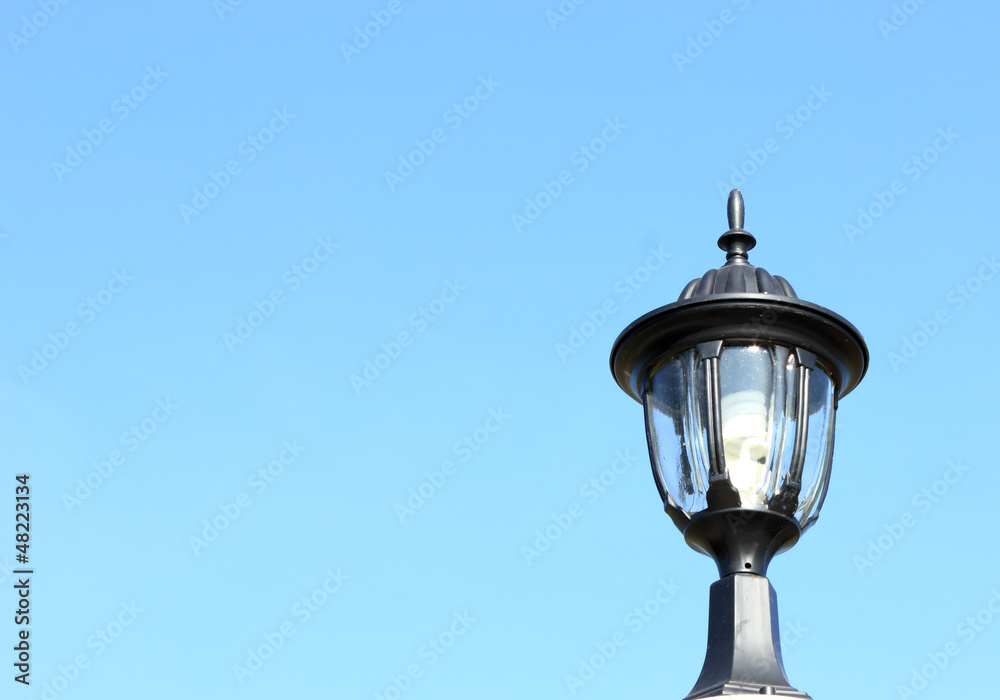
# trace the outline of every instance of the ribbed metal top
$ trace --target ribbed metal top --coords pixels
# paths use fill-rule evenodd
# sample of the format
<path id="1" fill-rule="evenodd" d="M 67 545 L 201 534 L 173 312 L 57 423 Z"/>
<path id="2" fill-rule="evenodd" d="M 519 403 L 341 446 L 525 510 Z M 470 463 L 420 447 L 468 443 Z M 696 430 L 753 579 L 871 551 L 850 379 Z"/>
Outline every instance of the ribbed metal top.
<path id="1" fill-rule="evenodd" d="M 677 301 L 728 293 L 756 293 L 798 298 L 790 284 L 781 276 L 773 276 L 764 269 L 748 264 L 748 253 L 756 244 L 755 236 L 743 229 L 744 219 L 744 205 L 742 195 L 737 188 L 730 192 L 727 210 L 730 229 L 719 238 L 718 244 L 721 249 L 726 251 L 727 262 L 719 269 L 708 270 L 701 278 L 692 280 L 684 289 Z"/>

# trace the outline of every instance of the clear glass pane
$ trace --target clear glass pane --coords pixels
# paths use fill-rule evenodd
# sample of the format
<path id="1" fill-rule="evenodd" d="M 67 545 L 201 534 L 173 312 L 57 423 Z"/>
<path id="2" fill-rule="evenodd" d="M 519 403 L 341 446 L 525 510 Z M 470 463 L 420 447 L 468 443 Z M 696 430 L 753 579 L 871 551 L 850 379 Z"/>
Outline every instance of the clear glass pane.
<path id="1" fill-rule="evenodd" d="M 816 368 L 810 372 L 809 385 L 808 431 L 805 462 L 803 468 L 801 493 L 796 515 L 804 531 L 816 521 L 828 485 L 833 453 L 833 438 L 835 426 L 835 411 L 833 405 L 833 397 L 834 389 L 832 379 L 818 364 Z"/>
<path id="2" fill-rule="evenodd" d="M 776 420 L 776 431 L 780 436 L 781 443 L 778 448 L 773 490 L 776 491 L 781 488 L 790 469 L 794 445 L 796 425 L 796 409 L 798 397 L 798 383 L 797 379 L 798 367 L 794 352 L 780 346 L 775 349 L 781 353 L 782 362 L 776 365 L 776 374 L 780 376 L 783 387 L 783 394 L 781 400 L 784 406 L 780 420 Z"/>
<path id="3" fill-rule="evenodd" d="M 784 407 L 784 372 L 775 372 L 775 367 L 783 368 L 784 364 L 773 348 L 760 345 L 724 347 L 719 361 L 721 394 L 722 433 L 727 471 L 730 480 L 740 494 L 742 507 L 763 509 L 774 488 L 775 474 L 771 466 L 779 463 L 783 435 L 775 429 L 783 424 Z"/>
<path id="4" fill-rule="evenodd" d="M 707 432 L 705 427 L 704 372 L 695 350 L 690 349 L 667 361 L 652 373 L 644 392 L 647 433 L 653 465 L 663 485 L 678 508 L 690 514 L 705 509 L 708 471 L 707 464 Z"/>
<path id="5" fill-rule="evenodd" d="M 757 344 L 724 346 L 719 359 L 721 427 L 727 475 L 740 494 L 742 507 L 762 509 L 783 485 L 790 470 L 796 431 L 799 368 L 793 351 L 786 347 Z M 705 362 L 692 347 L 661 364 L 649 377 L 643 394 L 652 463 L 660 482 L 675 506 L 691 515 L 706 509 L 709 473 Z M 833 397 L 834 387 L 829 374 L 819 365 L 809 373 L 808 431 L 798 504 L 794 515 L 804 530 L 815 521 L 826 490 L 832 457 L 834 422 Z"/>

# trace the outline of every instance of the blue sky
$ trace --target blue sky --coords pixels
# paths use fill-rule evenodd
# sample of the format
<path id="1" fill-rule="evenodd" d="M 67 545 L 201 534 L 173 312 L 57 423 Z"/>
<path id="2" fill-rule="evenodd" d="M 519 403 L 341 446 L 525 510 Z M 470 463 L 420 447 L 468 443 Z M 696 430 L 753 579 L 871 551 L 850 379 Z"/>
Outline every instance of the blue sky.
<path id="1" fill-rule="evenodd" d="M 749 261 L 789 280 L 801 298 L 832 308 L 862 330 L 872 354 L 867 378 L 840 405 L 832 483 L 819 523 L 769 569 L 779 600 L 786 670 L 792 683 L 816 697 L 943 698 L 986 693 L 1000 643 L 1000 577 L 995 532 L 998 299 L 995 222 L 1000 9 L 987 2 L 407 2 L 99 2 L 41 0 L 3 3 L 0 255 L 4 341 L 0 347 L 3 441 L 0 600 L 15 609 L 15 476 L 30 474 L 30 687 L 13 681 L 18 626 L 8 612 L 1 627 L 4 698 L 542 698 L 683 697 L 696 681 L 704 655 L 712 561 L 692 551 L 662 511 L 650 473 L 640 407 L 614 385 L 607 358 L 616 335 L 637 316 L 674 300 L 688 281 L 725 262 L 717 246 L 730 187 L 744 191 L 747 227 L 759 240 Z"/>

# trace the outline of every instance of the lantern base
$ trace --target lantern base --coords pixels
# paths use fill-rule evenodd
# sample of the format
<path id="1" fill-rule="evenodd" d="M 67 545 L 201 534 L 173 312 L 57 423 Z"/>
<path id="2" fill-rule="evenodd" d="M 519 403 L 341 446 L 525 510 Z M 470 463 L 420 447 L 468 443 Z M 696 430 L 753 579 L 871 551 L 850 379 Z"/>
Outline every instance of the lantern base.
<path id="1" fill-rule="evenodd" d="M 711 586 L 707 653 L 701 676 L 685 700 L 723 697 L 728 698 L 770 695 L 811 700 L 810 696 L 790 686 L 785 673 L 781 657 L 776 595 L 767 578 L 751 574 L 736 574 L 722 578 Z"/>
<path id="2" fill-rule="evenodd" d="M 763 696 L 790 697 L 797 698 L 801 700 L 812 700 L 811 696 L 805 694 L 799 693 L 788 695 L 773 688 L 768 691 L 766 687 L 757 691 L 749 692 L 742 688 L 737 688 L 735 687 L 727 691 L 705 696 L 703 695 L 697 696 L 697 700 L 710 700 L 713 698 L 725 698 L 725 700 L 758 700 Z M 693 696 L 688 696 L 683 700 L 694 700 Z"/>
<path id="3" fill-rule="evenodd" d="M 772 511 L 737 508 L 726 508 L 695 514 L 684 530 L 685 540 L 692 548 L 713 558 L 718 567 L 720 578 L 739 573 L 756 574 L 763 577 L 772 558 L 777 554 L 790 548 L 798 541 L 801 531 L 797 522 L 789 517 Z"/>

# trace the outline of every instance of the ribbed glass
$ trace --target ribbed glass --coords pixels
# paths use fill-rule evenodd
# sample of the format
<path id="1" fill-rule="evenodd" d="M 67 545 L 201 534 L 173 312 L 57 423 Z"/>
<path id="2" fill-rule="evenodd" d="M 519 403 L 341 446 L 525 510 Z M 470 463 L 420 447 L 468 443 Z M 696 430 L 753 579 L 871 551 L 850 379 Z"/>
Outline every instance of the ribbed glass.
<path id="1" fill-rule="evenodd" d="M 782 361 L 788 350 L 759 345 L 723 347 L 719 363 L 722 428 L 726 467 L 729 479 L 740 493 L 742 508 L 764 508 L 774 489 L 774 471 L 771 467 L 779 462 L 781 439 L 779 427 L 785 423 L 785 384 Z"/>
<path id="2" fill-rule="evenodd" d="M 833 455 L 835 422 L 834 395 L 834 385 L 829 375 L 818 366 L 810 373 L 809 390 L 809 429 L 802 480 L 802 489 L 796 516 L 804 530 L 812 525 L 818 517 L 829 482 Z"/>
<path id="3" fill-rule="evenodd" d="M 739 493 L 743 508 L 767 509 L 769 501 L 784 486 L 793 462 L 800 369 L 793 351 L 784 346 L 759 343 L 724 345 L 718 359 L 720 392 L 721 431 L 727 477 Z M 707 508 L 706 495 L 709 483 L 708 408 L 705 359 L 692 347 L 662 362 L 647 379 L 643 394 L 651 458 L 658 483 L 668 496 L 667 503 L 691 516 Z M 815 521 L 825 493 L 832 456 L 834 420 L 833 385 L 829 375 L 819 366 L 809 372 L 808 431 L 798 504 L 794 515 L 804 529 Z"/>
<path id="4" fill-rule="evenodd" d="M 679 509 L 687 513 L 699 512 L 707 507 L 708 469 L 706 421 L 705 380 L 704 369 L 693 347 L 671 359 L 652 374 L 644 395 L 647 435 L 653 467 L 660 483 Z"/>

